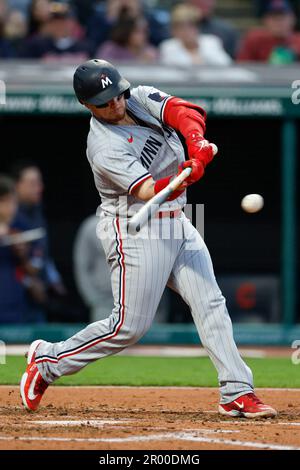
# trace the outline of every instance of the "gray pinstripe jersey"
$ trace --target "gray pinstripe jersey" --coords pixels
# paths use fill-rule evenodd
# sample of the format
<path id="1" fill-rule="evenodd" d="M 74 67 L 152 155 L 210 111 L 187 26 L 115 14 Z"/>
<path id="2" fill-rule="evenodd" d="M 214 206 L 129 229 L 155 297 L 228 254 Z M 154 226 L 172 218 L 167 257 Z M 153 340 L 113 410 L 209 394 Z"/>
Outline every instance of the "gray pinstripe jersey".
<path id="1" fill-rule="evenodd" d="M 99 192 L 102 202 L 101 207 L 104 212 L 115 215 L 118 209 L 119 215 L 133 215 L 142 203 L 131 195 L 133 189 L 150 175 L 156 180 L 169 175 L 177 174 L 178 164 L 185 160 L 184 150 L 176 132 L 163 124 L 162 119 L 164 105 L 169 96 L 155 88 L 144 86 L 140 86 L 131 90 L 131 96 L 127 102 L 127 108 L 138 118 L 158 128 L 151 128 L 138 125 L 127 126 L 112 125 L 98 120 L 94 117 L 91 118 L 87 146 L 87 156 L 93 172 L 96 186 Z M 161 206 L 162 210 L 175 210 L 183 207 L 186 202 L 185 192 L 175 200 L 165 203 Z"/>

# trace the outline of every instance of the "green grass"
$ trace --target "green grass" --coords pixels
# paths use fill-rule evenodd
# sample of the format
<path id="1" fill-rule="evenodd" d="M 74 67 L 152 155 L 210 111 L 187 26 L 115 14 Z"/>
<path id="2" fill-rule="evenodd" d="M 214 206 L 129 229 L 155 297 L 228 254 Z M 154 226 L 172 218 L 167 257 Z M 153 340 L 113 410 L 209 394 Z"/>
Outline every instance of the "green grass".
<path id="1" fill-rule="evenodd" d="M 55 383 L 62 385 L 132 385 L 139 386 L 143 385 L 164 386 L 170 385 L 177 386 L 203 386 L 214 387 L 218 385 L 216 372 L 208 358 L 182 358 L 113 356 L 93 363 L 75 375 L 63 377 Z M 294 366 L 289 358 L 268 358 L 264 359 L 245 359 L 253 371 L 256 387 L 277 387 L 300 388 L 300 366 Z M 8 356 L 6 365 L 0 365 L 0 384 L 18 384 L 25 367 L 25 358 L 18 356 Z"/>

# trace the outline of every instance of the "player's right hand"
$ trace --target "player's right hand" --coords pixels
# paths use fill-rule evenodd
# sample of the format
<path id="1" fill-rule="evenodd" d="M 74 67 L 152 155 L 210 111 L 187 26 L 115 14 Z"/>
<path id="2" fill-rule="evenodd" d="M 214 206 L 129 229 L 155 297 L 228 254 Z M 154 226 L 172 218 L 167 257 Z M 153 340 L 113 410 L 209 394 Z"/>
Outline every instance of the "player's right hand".
<path id="1" fill-rule="evenodd" d="M 188 154 L 190 159 L 195 159 L 200 160 L 205 168 L 208 163 L 213 159 L 214 155 L 214 151 L 212 145 L 202 136 L 200 132 L 192 131 L 187 135 L 186 139 L 186 143 Z"/>
<path id="2" fill-rule="evenodd" d="M 183 189 L 192 184 L 193 184 L 199 180 L 204 174 L 204 167 L 201 161 L 196 159 L 190 159 L 180 164 L 178 168 L 178 175 L 181 174 L 184 169 L 187 168 L 191 167 L 192 168 L 192 172 L 191 173 L 185 180 L 179 189 Z"/>

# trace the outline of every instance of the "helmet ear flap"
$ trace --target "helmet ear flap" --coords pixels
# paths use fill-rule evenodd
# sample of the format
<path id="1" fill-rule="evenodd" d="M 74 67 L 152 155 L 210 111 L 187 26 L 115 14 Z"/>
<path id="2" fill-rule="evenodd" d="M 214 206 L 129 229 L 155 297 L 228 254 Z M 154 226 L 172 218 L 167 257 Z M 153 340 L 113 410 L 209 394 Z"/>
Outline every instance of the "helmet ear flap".
<path id="1" fill-rule="evenodd" d="M 130 89 L 128 88 L 124 93 L 124 95 L 125 99 L 129 99 L 130 97 Z"/>

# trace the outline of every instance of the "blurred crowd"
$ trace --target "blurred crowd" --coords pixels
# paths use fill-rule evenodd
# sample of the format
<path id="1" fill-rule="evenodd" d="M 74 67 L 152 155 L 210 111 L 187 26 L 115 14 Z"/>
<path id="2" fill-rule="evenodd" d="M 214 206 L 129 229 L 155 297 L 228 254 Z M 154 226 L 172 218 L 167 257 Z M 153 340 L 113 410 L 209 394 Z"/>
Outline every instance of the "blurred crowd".
<path id="1" fill-rule="evenodd" d="M 217 0 L 191 0 L 169 1 L 170 8 L 161 8 L 158 1 L 154 7 L 145 0 L 73 0 L 67 1 L 37 0 L 0 0 L 0 58 L 12 59 L 16 58 L 37 59 L 47 62 L 52 61 L 60 61 L 64 63 L 78 63 L 92 57 L 97 57 L 117 62 L 154 63 L 183 66 L 196 65 L 227 65 L 235 61 L 251 61 L 278 64 L 286 64 L 300 60 L 300 34 L 296 29 L 298 0 L 252 0 L 253 10 L 258 15 L 257 26 L 244 33 L 240 32 L 236 26 L 216 15 Z"/>
<path id="2" fill-rule="evenodd" d="M 43 209 L 42 198 L 44 186 L 40 170 L 33 162 L 19 161 L 14 164 L 9 175 L 0 175 L 0 312 L 0 323 L 42 323 L 46 321 L 49 310 L 57 303 L 56 299 L 65 297 L 67 292 L 62 279 L 49 252 L 48 228 Z"/>

